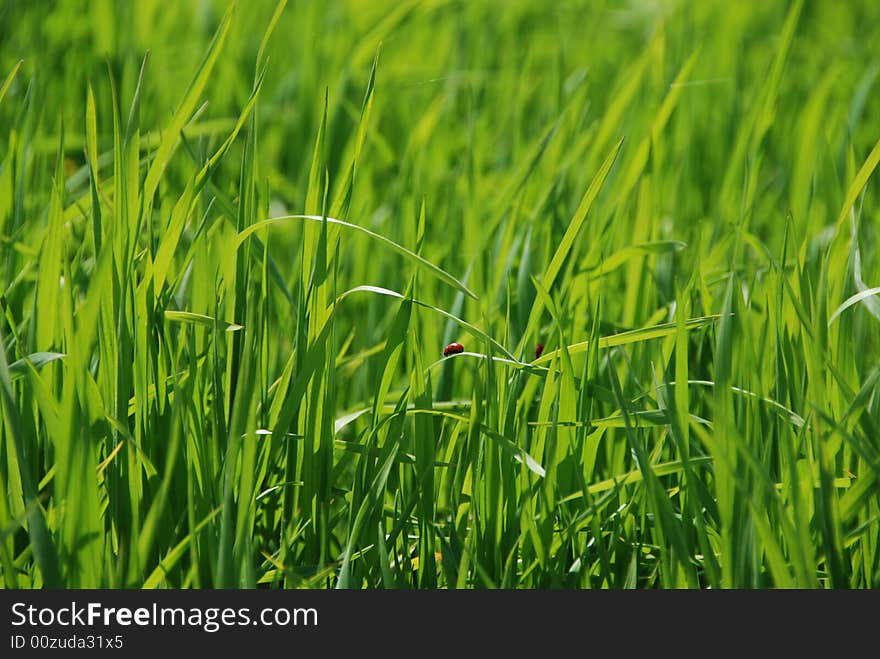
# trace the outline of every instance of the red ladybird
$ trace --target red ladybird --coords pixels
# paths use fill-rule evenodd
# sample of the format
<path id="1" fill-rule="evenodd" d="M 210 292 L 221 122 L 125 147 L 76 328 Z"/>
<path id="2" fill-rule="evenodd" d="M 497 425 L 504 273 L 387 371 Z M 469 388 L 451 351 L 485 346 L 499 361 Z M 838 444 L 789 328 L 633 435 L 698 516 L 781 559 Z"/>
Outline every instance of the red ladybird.
<path id="1" fill-rule="evenodd" d="M 544 344 L 538 343 L 540 344 L 536 344 L 534 353 L 535 355 L 535 359 L 536 359 L 540 358 L 543 352 L 544 348 Z"/>
<path id="2" fill-rule="evenodd" d="M 455 354 L 462 353 L 464 350 L 464 346 L 460 343 L 455 342 L 450 344 L 444 349 L 443 353 L 445 357 Z"/>

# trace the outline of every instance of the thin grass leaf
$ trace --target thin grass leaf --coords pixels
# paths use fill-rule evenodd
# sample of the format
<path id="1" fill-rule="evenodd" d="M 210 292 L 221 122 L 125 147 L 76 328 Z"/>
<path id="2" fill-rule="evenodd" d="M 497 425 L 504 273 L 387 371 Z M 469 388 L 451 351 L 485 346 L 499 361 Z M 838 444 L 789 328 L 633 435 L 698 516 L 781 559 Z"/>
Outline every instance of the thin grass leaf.
<path id="1" fill-rule="evenodd" d="M 417 266 L 425 269 L 438 279 L 446 283 L 476 300 L 478 297 L 456 278 L 420 256 L 385 237 L 375 233 L 363 227 L 330 217 L 325 218 L 312 215 L 287 215 L 263 220 L 255 223 L 239 233 L 235 242 L 236 249 L 251 235 L 267 227 L 295 220 L 317 222 L 325 222 L 337 225 L 357 231 L 366 235 L 411 261 Z"/>

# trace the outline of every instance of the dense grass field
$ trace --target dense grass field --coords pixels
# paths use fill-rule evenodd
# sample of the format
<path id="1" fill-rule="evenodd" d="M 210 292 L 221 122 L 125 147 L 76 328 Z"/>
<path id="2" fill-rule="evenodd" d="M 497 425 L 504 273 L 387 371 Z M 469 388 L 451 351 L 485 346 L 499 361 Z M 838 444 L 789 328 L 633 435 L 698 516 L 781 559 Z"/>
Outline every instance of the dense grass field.
<path id="1" fill-rule="evenodd" d="M 0 587 L 260 588 L 880 588 L 880 208 L 880 3 L 827 1 L 469 2 L 458 0 L 239 2 L 137 0 L 2 1 L 0 13 Z M 453 341 L 464 351 L 443 357 Z"/>

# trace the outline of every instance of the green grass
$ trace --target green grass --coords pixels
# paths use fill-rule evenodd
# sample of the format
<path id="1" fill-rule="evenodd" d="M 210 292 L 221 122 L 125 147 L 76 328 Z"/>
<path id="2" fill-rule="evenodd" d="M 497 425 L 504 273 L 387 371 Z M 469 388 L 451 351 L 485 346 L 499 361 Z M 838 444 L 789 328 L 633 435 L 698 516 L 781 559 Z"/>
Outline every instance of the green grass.
<path id="1" fill-rule="evenodd" d="M 0 587 L 611 588 L 880 587 L 880 204 L 876 169 L 880 160 L 880 7 L 874 2 L 460 2 L 456 0 L 316 2 L 44 2 L 7 1 L 0 6 L 0 559 Z M 462 342 L 465 352 L 444 359 L 443 347 Z"/>

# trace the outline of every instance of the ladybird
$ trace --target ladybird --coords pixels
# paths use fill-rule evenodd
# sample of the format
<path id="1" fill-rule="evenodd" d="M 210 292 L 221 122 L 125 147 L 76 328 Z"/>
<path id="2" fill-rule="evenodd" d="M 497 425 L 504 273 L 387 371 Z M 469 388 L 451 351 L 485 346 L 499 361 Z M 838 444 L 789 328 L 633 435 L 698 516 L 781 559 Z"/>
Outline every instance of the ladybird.
<path id="1" fill-rule="evenodd" d="M 535 358 L 536 359 L 540 358 L 542 354 L 544 349 L 544 345 L 540 343 L 536 344 L 534 352 Z"/>
<path id="2" fill-rule="evenodd" d="M 455 342 L 450 344 L 444 349 L 443 353 L 445 357 L 455 354 L 462 353 L 464 350 L 463 344 Z"/>

